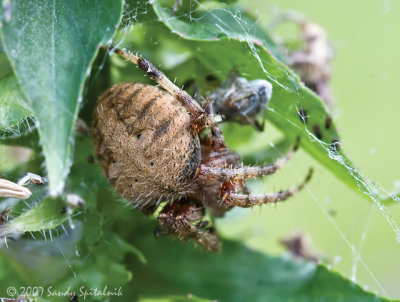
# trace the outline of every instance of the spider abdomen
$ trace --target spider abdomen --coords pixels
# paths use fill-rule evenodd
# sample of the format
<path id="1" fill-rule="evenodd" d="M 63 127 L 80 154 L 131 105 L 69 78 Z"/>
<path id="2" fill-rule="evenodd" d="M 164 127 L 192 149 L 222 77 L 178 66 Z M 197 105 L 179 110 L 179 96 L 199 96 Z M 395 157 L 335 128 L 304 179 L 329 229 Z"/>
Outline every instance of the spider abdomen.
<path id="1" fill-rule="evenodd" d="M 120 83 L 107 90 L 98 100 L 94 118 L 93 129 L 96 151 L 101 165 L 106 176 L 117 192 L 140 206 L 153 205 L 159 201 L 184 195 L 200 163 L 200 145 L 199 138 L 192 125 L 190 115 L 176 99 L 166 92 L 154 86 L 135 83 Z"/>

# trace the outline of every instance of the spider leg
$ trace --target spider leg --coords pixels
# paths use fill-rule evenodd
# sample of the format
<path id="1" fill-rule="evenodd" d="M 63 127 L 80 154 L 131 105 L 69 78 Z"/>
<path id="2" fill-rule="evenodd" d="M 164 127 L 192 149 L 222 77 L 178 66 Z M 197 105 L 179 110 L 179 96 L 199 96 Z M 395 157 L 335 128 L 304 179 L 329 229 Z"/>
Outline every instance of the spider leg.
<path id="1" fill-rule="evenodd" d="M 198 178 L 212 178 L 217 180 L 222 181 L 233 179 L 241 179 L 254 178 L 275 173 L 279 169 L 285 165 L 293 156 L 299 146 L 299 141 L 298 139 L 293 149 L 285 156 L 279 159 L 273 164 L 267 164 L 263 166 L 250 167 L 232 168 L 226 168 L 216 167 L 210 166 L 206 164 L 201 164 L 198 171 Z"/>
<path id="2" fill-rule="evenodd" d="M 195 129 L 200 133 L 208 126 L 210 128 L 212 136 L 211 146 L 214 150 L 219 151 L 226 150 L 227 148 L 221 131 L 218 126 L 213 114 L 207 114 L 205 110 L 185 91 L 178 87 L 172 82 L 159 70 L 149 61 L 139 56 L 133 54 L 127 51 L 111 47 L 117 54 L 136 65 L 178 100 L 188 111 L 191 115 Z M 212 103 L 211 105 L 210 112 L 212 112 Z"/>
<path id="3" fill-rule="evenodd" d="M 207 114 L 207 123 L 211 131 L 211 133 L 207 138 L 207 143 L 213 150 L 218 151 L 223 151 L 227 149 L 227 146 L 221 131 L 215 118 L 214 105 L 214 101 L 209 99 L 205 99 L 207 100 L 203 101 L 203 105 Z"/>
<path id="4" fill-rule="evenodd" d="M 223 151 L 227 149 L 227 146 L 223 137 L 222 132 L 212 116 L 209 116 L 209 120 L 208 124 L 210 128 L 211 132 L 210 140 L 211 144 L 211 147 L 216 151 Z"/>
<path id="5" fill-rule="evenodd" d="M 297 193 L 304 187 L 311 178 L 313 173 L 313 169 L 310 169 L 308 174 L 303 182 L 298 186 L 288 190 L 276 193 L 272 193 L 260 195 L 252 195 L 246 194 L 228 193 L 223 199 L 224 204 L 228 206 L 235 206 L 239 207 L 246 208 L 269 203 L 274 203 L 285 200 Z"/>
<path id="6" fill-rule="evenodd" d="M 191 115 L 193 122 L 194 126 L 201 132 L 205 128 L 206 122 L 206 114 L 202 107 L 185 91 L 178 87 L 166 77 L 164 73 L 159 70 L 149 61 L 139 56 L 133 54 L 127 51 L 112 47 L 111 47 L 117 54 L 129 61 L 135 64 L 162 87 L 166 90 L 178 100 L 188 111 Z"/>
<path id="7" fill-rule="evenodd" d="M 207 250 L 211 252 L 216 252 L 219 248 L 219 243 L 218 238 L 213 228 L 205 228 L 208 223 L 202 220 L 203 216 L 203 210 L 195 205 L 181 204 L 179 200 L 166 205 L 161 212 L 158 217 L 160 225 L 156 232 L 156 236 L 169 234 L 177 236 L 181 240 L 193 240 L 202 246 Z"/>

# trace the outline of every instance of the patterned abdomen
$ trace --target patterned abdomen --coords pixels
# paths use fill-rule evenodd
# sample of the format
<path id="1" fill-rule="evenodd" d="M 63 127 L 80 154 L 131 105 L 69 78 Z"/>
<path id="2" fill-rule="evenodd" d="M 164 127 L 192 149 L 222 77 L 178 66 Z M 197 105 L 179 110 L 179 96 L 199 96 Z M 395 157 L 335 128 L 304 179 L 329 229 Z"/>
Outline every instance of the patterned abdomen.
<path id="1" fill-rule="evenodd" d="M 200 145 L 199 138 L 191 124 L 191 117 L 180 103 L 168 93 L 156 87 L 137 83 L 121 83 L 115 85 L 106 91 L 99 99 L 94 113 L 93 132 L 97 155 L 105 175 L 118 193 L 135 203 L 140 207 L 149 206 L 161 201 L 172 198 L 177 198 L 187 192 L 188 184 L 193 178 L 200 163 Z"/>

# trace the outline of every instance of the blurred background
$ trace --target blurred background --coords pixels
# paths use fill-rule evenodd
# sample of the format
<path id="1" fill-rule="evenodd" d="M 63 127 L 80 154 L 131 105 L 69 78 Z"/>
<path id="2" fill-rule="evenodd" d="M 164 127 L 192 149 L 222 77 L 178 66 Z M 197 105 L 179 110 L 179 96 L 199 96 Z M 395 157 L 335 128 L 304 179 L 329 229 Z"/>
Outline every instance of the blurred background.
<path id="1" fill-rule="evenodd" d="M 309 20 L 323 26 L 335 51 L 331 84 L 335 102 L 331 111 L 339 131 L 345 152 L 364 176 L 389 191 L 400 190 L 400 160 L 399 119 L 400 109 L 398 80 L 400 41 L 400 5 L 399 1 L 383 0 L 351 1 L 288 0 L 272 1 L 242 0 L 241 4 L 260 17 L 259 22 L 265 27 L 272 18 L 288 11 L 302 12 Z M 250 247 L 256 250 L 278 255 L 284 253 L 286 249 L 278 242 L 297 231 L 303 232 L 311 240 L 313 250 L 336 270 L 360 283 L 364 287 L 390 297 L 400 297 L 400 244 L 395 232 L 376 205 L 351 190 L 304 152 L 299 152 L 284 170 L 265 180 L 264 186 L 269 191 L 276 191 L 295 184 L 311 165 L 316 167 L 316 173 L 308 188 L 292 199 L 275 207 L 263 207 L 250 210 L 235 209 L 225 218 L 218 221 L 220 231 L 228 237 L 243 241 Z M 400 206 L 394 204 L 388 208 L 393 219 L 400 225 Z M 266 136 L 271 141 L 275 131 L 269 124 Z M 262 191 L 260 183 L 253 183 L 254 190 Z M 284 35 L 295 34 L 287 30 Z"/>

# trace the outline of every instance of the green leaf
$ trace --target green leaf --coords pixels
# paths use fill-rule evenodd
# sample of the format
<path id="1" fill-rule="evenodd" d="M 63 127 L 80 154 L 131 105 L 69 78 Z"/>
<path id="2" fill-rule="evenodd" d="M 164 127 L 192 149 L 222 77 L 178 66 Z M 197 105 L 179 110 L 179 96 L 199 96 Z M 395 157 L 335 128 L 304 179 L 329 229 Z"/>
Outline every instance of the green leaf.
<path id="1" fill-rule="evenodd" d="M 0 140 L 12 137 L 18 137 L 24 134 L 26 130 L 33 129 L 35 127 L 33 122 L 30 118 L 32 114 L 26 104 L 26 100 L 14 75 L 10 75 L 0 79 Z"/>
<path id="2" fill-rule="evenodd" d="M 290 139 L 284 138 L 275 143 L 273 147 L 267 148 L 264 147 L 256 149 L 250 148 L 246 148 L 244 152 L 241 152 L 242 156 L 241 157 L 243 161 L 246 165 L 254 165 L 261 164 L 267 162 L 274 162 L 278 159 L 282 157 L 282 154 L 286 154 L 292 149 L 295 142 Z"/>
<path id="3" fill-rule="evenodd" d="M 222 301 L 343 301 L 387 301 L 363 290 L 357 285 L 322 266 L 300 260 L 272 257 L 251 250 L 238 243 L 227 241 L 223 241 L 223 251 L 218 254 L 209 254 L 198 248 L 194 248 L 191 242 L 185 243 L 165 237 L 155 239 L 152 233 L 157 223 L 137 211 L 128 210 L 108 188 L 96 162 L 87 159 L 94 151 L 89 137 L 77 136 L 75 155 L 76 162 L 72 168 L 67 187 L 69 191 L 81 194 L 87 205 L 84 215 L 77 216 L 82 222 L 74 221 L 75 229 L 68 229 L 68 233 L 55 237 L 58 232 L 53 232 L 53 242 L 38 240 L 9 241 L 9 249 L 0 255 L 0 266 L 4 271 L 0 270 L 0 288 L 18 285 L 44 286 L 53 285 L 54 289 L 65 290 L 70 286 L 72 290 L 85 286 L 87 288 L 117 288 L 132 280 L 132 286 L 123 289 L 122 301 L 131 301 L 140 295 L 145 302 L 211 301 L 215 300 Z M 37 231 L 43 227 L 50 228 L 62 222 L 63 215 L 61 209 L 64 204 L 61 200 L 45 199 L 34 208 L 9 222 L 22 231 L 32 230 Z M 23 256 L 31 249 L 28 256 Z M 126 256 L 133 253 L 133 257 Z"/>
<path id="4" fill-rule="evenodd" d="M 106 43 L 113 35 L 121 16 L 122 2 L 113 0 L 83 1 L 75 0 L 66 2 L 61 0 L 51 1 L 16 1 L 11 1 L 11 19 L 3 21 L 2 35 L 3 45 L 16 73 L 19 82 L 27 98 L 27 102 L 37 122 L 45 159 L 50 186 L 50 194 L 56 195 L 63 191 L 65 177 L 68 173 L 71 160 L 74 125 L 82 95 L 85 80 L 90 70 L 90 66 L 98 50 L 98 46 Z"/>
<path id="5" fill-rule="evenodd" d="M 34 232 L 56 228 L 72 217 L 75 208 L 71 207 L 69 212 L 66 211 L 67 204 L 65 198 L 54 198 L 48 197 L 47 187 L 31 185 L 30 189 L 33 195 L 25 202 L 12 203 L 12 214 L 15 218 L 0 226 L 0 237 L 10 236 L 16 234 L 22 234 L 26 232 Z M 76 147 L 74 156 L 75 160 L 70 173 L 66 186 L 68 193 L 76 194 L 82 198 L 88 211 L 87 215 L 93 211 L 97 205 L 97 197 L 98 189 L 106 184 L 100 166 L 93 164 L 93 160 L 88 160 L 89 157 L 93 157 L 94 153 L 92 141 L 89 136 L 77 135 L 76 140 Z M 10 175 L 17 176 L 21 175 L 21 169 L 25 174 L 28 169 L 28 171 L 41 174 L 37 166 L 38 158 L 16 168 L 14 172 L 9 173 Z M 5 200 L 0 203 L 0 210 L 10 207 L 11 204 Z M 27 210 L 25 205 L 30 203 L 37 204 Z M 99 221 L 97 216 L 95 221 Z"/>
<path id="6" fill-rule="evenodd" d="M 146 264 L 148 262 L 147 261 L 143 253 L 135 247 L 125 241 L 120 237 L 114 234 L 113 235 L 109 241 L 111 245 L 115 248 L 119 250 L 119 253 L 123 252 L 126 253 L 130 252 L 131 253 L 137 256 L 137 257 L 142 264 Z"/>
<path id="7" fill-rule="evenodd" d="M 60 247 L 65 257 L 71 257 L 75 252 L 75 246 L 81 235 L 80 229 L 68 234 L 65 233 L 57 237 L 54 231 L 52 240 L 41 240 L 38 238 L 43 238 L 43 234 L 35 234 L 35 239 L 22 239 L 14 241 L 9 240 L 7 249 L 3 249 L 0 255 L 0 263 L 4 261 L 13 264 L 4 270 L 9 276 L 0 274 L 0 289 L 5 289 L 9 286 L 17 286 L 15 285 L 25 286 L 28 284 L 35 284 L 43 286 L 45 282 L 51 281 L 52 284 L 70 271 L 67 265 L 65 265 L 65 258 L 60 255 Z M 21 283 L 18 281 L 17 274 L 24 282 Z M 10 278 L 9 275 L 17 275 L 14 277 Z"/>
<path id="8" fill-rule="evenodd" d="M 223 250 L 218 254 L 211 254 L 193 247 L 191 243 L 184 243 L 164 237 L 156 239 L 144 234 L 155 225 L 138 217 L 134 219 L 141 225 L 130 236 L 136 242 L 139 249 L 144 252 L 148 261 L 148 265 L 133 264 L 135 268 L 135 274 L 133 279 L 134 289 L 132 294 L 154 297 L 162 297 L 173 294 L 185 296 L 189 294 L 207 299 L 221 301 L 272 301 L 276 302 L 293 301 L 318 301 L 333 302 L 340 301 L 344 302 L 365 301 L 389 301 L 370 292 L 366 292 L 358 285 L 330 270 L 325 266 L 302 260 L 296 260 L 290 257 L 272 257 L 245 247 L 239 243 L 228 241 L 223 241 Z"/>
<path id="9" fill-rule="evenodd" d="M 249 80 L 260 79 L 268 79 L 273 85 L 273 92 L 266 118 L 279 129 L 289 139 L 293 141 L 299 136 L 301 140 L 301 147 L 351 188 L 368 198 L 363 192 L 371 192 L 364 181 L 360 181 L 362 176 L 355 173 L 350 160 L 339 150 L 339 135 L 334 124 L 321 99 L 303 84 L 297 75 L 293 74 L 291 70 L 277 59 L 274 50 L 269 48 L 268 40 L 264 39 L 262 43 L 258 43 L 253 35 L 238 25 L 243 25 L 231 11 L 222 17 L 216 12 L 198 11 L 195 19 L 187 16 L 170 17 L 171 8 L 162 6 L 159 1 L 154 1 L 153 7 L 160 20 L 174 33 L 179 35 L 180 39 L 174 39 L 175 43 L 180 44 L 191 50 L 193 58 L 210 71 L 217 71 L 220 79 L 224 80 L 233 69 L 237 70 Z M 245 28 L 251 28 L 252 24 L 248 21 Z M 225 6 L 223 11 L 229 11 Z M 303 120 L 302 115 L 308 116 Z"/>
<path id="10" fill-rule="evenodd" d="M 277 59 L 284 60 L 277 44 L 268 36 L 251 15 L 241 8 L 230 5 L 225 5 L 219 8 L 211 9 L 199 9 L 191 11 L 190 14 L 178 11 L 171 18 L 172 5 L 162 7 L 159 0 L 153 3 L 154 11 L 164 24 L 173 32 L 185 39 L 202 40 L 214 41 L 223 38 L 235 39 L 241 41 L 253 43 L 257 45 L 262 45 L 272 53 Z"/>
<path id="11" fill-rule="evenodd" d="M 103 289 L 106 286 L 111 289 L 125 285 L 132 279 L 132 270 L 124 263 L 127 255 L 138 260 L 142 264 L 147 263 L 144 254 L 125 238 L 119 235 L 124 232 L 116 230 L 115 224 L 121 224 L 123 231 L 132 220 L 132 211 L 126 209 L 126 205 L 120 202 L 120 197 L 113 193 L 104 177 L 100 167 L 93 157 L 94 153 L 91 136 L 79 134 L 76 138 L 76 144 L 74 156 L 75 160 L 66 184 L 66 192 L 80 195 L 86 204 L 69 214 L 73 208 L 60 199 L 44 199 L 38 205 L 0 227 L 0 235 L 18 235 L 22 232 L 33 232 L 34 241 L 29 234 L 24 234 L 20 240 L 7 240 L 9 246 L 0 256 L 0 269 L 5 268 L 0 273 L 0 291 L 10 286 L 53 286 L 54 290 L 65 290 L 69 287 L 73 290 L 79 291 L 80 287 Z M 14 216 L 23 210 L 25 203 L 19 202 L 17 206 L 13 206 L 10 216 Z M 35 196 L 37 188 L 33 187 L 32 191 Z M 50 301 L 58 301 L 55 296 Z M 64 301 L 66 297 L 61 297 L 59 301 Z M 47 240 L 41 240 L 45 234 Z M 56 227 L 63 223 L 63 227 Z M 96 297 L 101 301 L 103 297 Z"/>
<path id="12" fill-rule="evenodd" d="M 1 78 L 11 73 L 12 72 L 12 68 L 5 53 L 4 53 L 2 49 L 2 45 L 0 43 L 0 78 Z"/>
<path id="13" fill-rule="evenodd" d="M 27 105 L 27 101 L 15 76 L 11 73 L 12 71 L 5 54 L 0 52 L 0 143 L 16 146 L 21 146 L 33 148 L 38 148 L 38 135 L 36 129 L 36 125 L 31 112 Z"/>
<path id="14" fill-rule="evenodd" d="M 54 199 L 52 198 L 46 198 L 31 209 L 27 211 L 3 225 L 0 226 L 0 237 L 5 237 L 17 234 L 21 234 L 27 232 L 35 232 L 37 231 L 53 229 L 63 223 L 68 219 L 68 214 L 63 212 L 64 202 L 59 198 Z"/>

